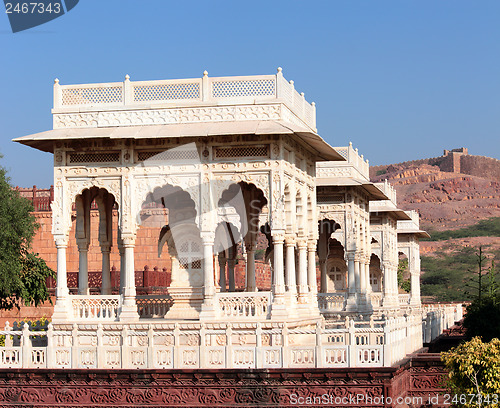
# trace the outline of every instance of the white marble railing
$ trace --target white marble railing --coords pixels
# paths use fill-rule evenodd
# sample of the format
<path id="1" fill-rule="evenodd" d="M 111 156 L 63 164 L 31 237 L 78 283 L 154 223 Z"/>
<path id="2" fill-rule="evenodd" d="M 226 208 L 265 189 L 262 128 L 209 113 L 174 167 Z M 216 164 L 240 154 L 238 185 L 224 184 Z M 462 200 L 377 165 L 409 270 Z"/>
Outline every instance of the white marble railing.
<path id="1" fill-rule="evenodd" d="M 346 295 L 345 293 L 318 293 L 318 305 L 321 313 L 325 313 L 338 312 L 344 310 L 345 307 Z"/>
<path id="2" fill-rule="evenodd" d="M 207 72 L 202 78 L 146 81 L 130 81 L 127 75 L 124 82 L 86 84 L 70 85 L 60 85 L 57 79 L 54 86 L 54 109 L 64 112 L 78 111 L 79 107 L 89 110 L 100 110 L 115 109 L 121 106 L 139 108 L 154 105 L 174 103 L 186 106 L 201 106 L 205 104 L 216 105 L 248 103 L 254 104 L 262 102 L 281 101 L 301 120 L 311 128 L 316 130 L 316 119 L 315 106 L 306 101 L 303 93 L 299 94 L 295 89 L 293 81 L 288 82 L 283 76 L 280 67 L 276 75 L 245 76 L 231 77 L 209 77 Z"/>
<path id="3" fill-rule="evenodd" d="M 174 300 L 168 295 L 141 295 L 136 297 L 136 301 L 138 312 L 140 318 L 145 318 L 164 317 L 172 305 Z"/>
<path id="4" fill-rule="evenodd" d="M 410 301 L 410 294 L 399 294 L 398 297 L 399 305 L 405 306 L 403 305 L 408 305 Z"/>
<path id="5" fill-rule="evenodd" d="M 352 166 L 357 169 L 360 174 L 367 179 L 369 179 L 369 164 L 368 160 L 365 160 L 363 156 L 358 154 L 358 149 L 354 149 L 351 142 L 348 146 L 340 147 L 333 147 L 340 155 L 346 159 L 346 162 L 336 162 L 335 165 L 342 166 Z"/>
<path id="6" fill-rule="evenodd" d="M 85 320 L 92 321 L 96 320 L 101 321 L 114 321 L 118 319 L 118 312 L 120 305 L 120 295 L 70 295 L 73 317 L 77 321 Z"/>
<path id="7" fill-rule="evenodd" d="M 440 335 L 443 331 L 452 327 L 454 323 L 460 321 L 463 317 L 463 304 L 426 304 L 422 306 L 423 343 L 429 343 Z"/>
<path id="8" fill-rule="evenodd" d="M 381 308 L 383 304 L 383 293 L 381 292 L 371 292 L 370 295 L 371 302 L 373 309 Z"/>
<path id="9" fill-rule="evenodd" d="M 8 326 L 0 334 L 19 339 L 0 348 L 0 368 L 100 368 L 104 369 L 123 368 L 155 368 L 180 369 L 213 368 L 220 369 L 229 368 L 376 367 L 389 366 L 421 346 L 422 335 L 418 331 L 420 316 L 416 315 L 397 319 L 361 321 L 346 320 L 336 328 L 326 328 L 319 325 L 290 328 L 286 325 L 279 327 L 270 323 L 266 325 L 248 322 L 242 324 L 218 322 L 212 324 L 188 323 L 154 323 L 135 325 L 112 323 L 102 324 L 74 323 L 71 331 L 64 326 L 54 328 L 51 324 L 46 332 L 29 331 L 26 325 L 22 331 L 14 331 Z M 46 345 L 35 345 L 34 336 L 42 337 Z M 409 342 L 406 333 L 413 333 L 414 343 Z"/>
<path id="10" fill-rule="evenodd" d="M 271 302 L 271 296 L 270 292 L 221 292 L 216 294 L 216 304 L 218 304 L 218 309 L 220 317 L 235 318 L 266 318 L 270 310 Z"/>

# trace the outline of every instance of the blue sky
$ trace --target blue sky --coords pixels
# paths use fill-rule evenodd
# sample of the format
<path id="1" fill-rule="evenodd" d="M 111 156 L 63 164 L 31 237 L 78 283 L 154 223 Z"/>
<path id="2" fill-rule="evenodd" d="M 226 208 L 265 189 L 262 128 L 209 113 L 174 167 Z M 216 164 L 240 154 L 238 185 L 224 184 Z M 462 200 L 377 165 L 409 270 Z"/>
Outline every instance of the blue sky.
<path id="1" fill-rule="evenodd" d="M 12 138 L 51 129 L 52 87 L 54 78 L 59 77 L 61 84 L 122 81 L 127 73 L 134 80 L 144 80 L 201 77 L 205 68 L 211 76 L 273 74 L 280 65 L 287 80 L 294 80 L 298 92 L 305 92 L 307 101 L 316 101 L 318 131 L 332 146 L 342 146 L 351 141 L 373 165 L 437 156 L 445 149 L 467 146 L 471 154 L 500 158 L 500 1 L 403 0 L 255 1 L 82 0 L 67 14 L 39 27 L 12 35 L 6 14 L 0 15 L 0 151 L 4 156 L 0 164 L 8 169 L 13 185 L 46 187 L 52 184 L 52 155 L 10 142 Z"/>

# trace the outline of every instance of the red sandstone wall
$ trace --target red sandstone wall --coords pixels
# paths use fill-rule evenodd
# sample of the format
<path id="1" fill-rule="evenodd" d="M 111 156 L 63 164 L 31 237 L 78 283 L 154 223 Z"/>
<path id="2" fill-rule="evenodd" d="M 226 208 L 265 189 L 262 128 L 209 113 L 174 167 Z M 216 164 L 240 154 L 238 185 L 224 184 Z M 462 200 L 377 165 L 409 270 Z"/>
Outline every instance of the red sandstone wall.
<path id="1" fill-rule="evenodd" d="M 146 265 L 151 272 L 155 266 L 161 270 L 165 268 L 170 272 L 171 264 L 170 257 L 165 247 L 160 257 L 158 257 L 157 243 L 159 231 L 158 227 L 146 219 L 138 231 L 135 252 L 135 271 L 143 271 Z M 57 254 L 51 230 L 52 226 L 52 216 L 50 212 L 35 212 L 36 218 L 40 225 L 32 245 L 33 251 L 39 253 L 43 259 L 47 262 L 48 266 L 55 270 L 57 266 Z M 91 211 L 91 242 L 88 255 L 88 269 L 90 273 L 94 271 L 101 271 L 101 255 L 99 243 L 97 235 L 99 218 L 97 211 Z M 72 228 L 70 235 L 70 239 L 67 251 L 67 269 L 69 273 L 78 271 L 78 263 L 79 257 L 75 237 L 75 217 L 73 217 Z M 118 217 L 117 213 L 114 213 L 113 220 L 113 237 L 114 243 L 111 253 L 111 267 L 120 270 L 120 260 L 118 250 L 116 243 L 116 236 Z"/>

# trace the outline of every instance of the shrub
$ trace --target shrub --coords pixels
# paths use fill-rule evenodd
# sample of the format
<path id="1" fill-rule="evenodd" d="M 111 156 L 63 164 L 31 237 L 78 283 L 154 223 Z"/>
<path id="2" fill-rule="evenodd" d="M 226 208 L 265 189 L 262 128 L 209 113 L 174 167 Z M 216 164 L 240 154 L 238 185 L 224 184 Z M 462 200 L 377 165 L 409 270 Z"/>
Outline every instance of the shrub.
<path id="1" fill-rule="evenodd" d="M 500 398 L 500 340 L 496 338 L 492 339 L 489 343 L 483 343 L 480 337 L 474 337 L 473 339 L 456 347 L 447 352 L 441 353 L 441 357 L 449 373 L 447 385 L 449 386 L 451 393 L 460 398 L 464 395 L 467 398 L 461 400 L 453 401 L 455 406 L 466 407 L 499 407 L 498 398 Z M 474 397 L 470 396 L 474 393 Z"/>

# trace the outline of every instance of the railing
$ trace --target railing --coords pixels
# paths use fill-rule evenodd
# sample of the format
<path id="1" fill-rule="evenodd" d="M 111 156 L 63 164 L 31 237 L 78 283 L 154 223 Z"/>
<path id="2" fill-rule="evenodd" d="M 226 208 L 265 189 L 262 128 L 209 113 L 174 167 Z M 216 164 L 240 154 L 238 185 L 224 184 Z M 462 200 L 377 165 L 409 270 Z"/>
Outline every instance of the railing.
<path id="1" fill-rule="evenodd" d="M 410 294 L 399 294 L 398 297 L 399 305 L 408 305 L 410 301 Z"/>
<path id="2" fill-rule="evenodd" d="M 369 180 L 369 162 L 359 155 L 358 150 L 353 148 L 350 142 L 348 147 L 333 147 L 346 161 L 328 162 L 321 162 L 317 163 L 317 178 L 341 176 L 346 177 L 350 176 L 354 177 L 359 175 L 367 180 Z M 353 169 L 357 171 L 358 175 L 357 175 L 351 170 Z"/>
<path id="3" fill-rule="evenodd" d="M 197 322 L 174 323 L 168 322 L 134 325 L 106 326 L 102 324 L 74 323 L 71 330 L 49 326 L 47 332 L 32 332 L 25 326 L 22 331 L 14 331 L 8 326 L 0 333 L 8 337 L 15 336 L 18 340 L 0 348 L 0 368 L 100 368 L 104 369 L 123 368 L 165 368 L 169 369 L 202 368 L 285 368 L 314 367 L 334 368 L 339 367 L 378 367 L 389 366 L 411 352 L 421 347 L 422 334 L 414 333 L 415 343 L 409 343 L 406 336 L 420 320 L 420 315 L 386 320 L 355 321 L 347 319 L 340 321 L 338 327 L 308 326 L 290 328 L 286 325 L 250 323 L 241 326 L 221 321 L 209 324 Z M 42 335 L 46 346 L 35 346 L 34 336 Z"/>
<path id="4" fill-rule="evenodd" d="M 318 305 L 321 313 L 326 313 L 342 311 L 345 307 L 346 295 L 345 293 L 318 293 Z"/>
<path id="5" fill-rule="evenodd" d="M 96 320 L 101 321 L 114 321 L 118 319 L 118 312 L 120 304 L 120 295 L 74 295 L 70 296 L 73 314 L 73 318 L 78 321 L 92 321 Z"/>
<path id="6" fill-rule="evenodd" d="M 216 294 L 216 301 L 218 305 L 219 314 L 221 317 L 234 318 L 259 318 L 266 317 L 270 310 L 271 300 L 271 296 L 270 292 L 221 292 Z"/>
<path id="7" fill-rule="evenodd" d="M 333 313 L 345 310 L 346 301 L 347 293 L 318 293 L 318 305 L 321 313 L 324 314 Z M 373 309 L 378 309 L 382 307 L 383 296 L 383 292 L 372 292 L 369 294 L 372 306 Z M 406 301 L 401 298 L 399 302 L 404 302 L 401 304 L 405 304 L 409 302 L 409 295 L 399 295 L 405 297 Z"/>
<path id="8" fill-rule="evenodd" d="M 383 300 L 383 296 L 382 292 L 371 292 L 370 295 L 371 302 L 372 306 L 374 309 L 379 308 L 383 306 L 382 302 Z"/>
<path id="9" fill-rule="evenodd" d="M 397 204 L 397 196 L 395 188 L 389 183 L 385 179 L 384 182 L 374 183 L 376 187 L 380 189 L 389 199 L 395 207 Z M 377 201 L 373 202 L 369 202 L 371 207 L 372 203 L 376 204 L 380 203 L 380 205 L 384 205 L 384 201 Z"/>
<path id="10" fill-rule="evenodd" d="M 445 330 L 450 328 L 457 322 L 463 318 L 463 304 L 427 304 L 422 306 L 423 337 L 423 343 L 429 343 L 441 334 Z"/>
<path id="11" fill-rule="evenodd" d="M 29 199 L 32 203 L 34 211 L 51 211 L 50 203 L 54 200 L 54 187 L 52 186 L 48 189 L 38 189 L 35 185 L 31 188 L 25 188 L 15 187 L 22 197 Z"/>
<path id="12" fill-rule="evenodd" d="M 140 296 L 136 296 L 136 301 L 138 312 L 140 318 L 145 318 L 164 317 L 172 305 L 174 300 L 168 295 L 142 295 Z"/>
<path id="13" fill-rule="evenodd" d="M 91 108 L 113 108 L 119 106 L 133 106 L 138 107 L 161 103 L 194 104 L 199 105 L 204 102 L 217 104 L 232 103 L 247 103 L 264 102 L 278 99 L 284 102 L 302 121 L 313 129 L 316 129 L 315 106 L 306 101 L 303 94 L 299 94 L 294 87 L 293 81 L 288 82 L 284 78 L 280 67 L 276 75 L 245 76 L 235 77 L 208 77 L 208 72 L 201 78 L 170 80 L 143 81 L 131 82 L 127 76 L 124 82 L 69 85 L 60 85 L 58 79 L 54 83 L 54 108 L 64 108 L 68 111 L 82 107 Z"/>

